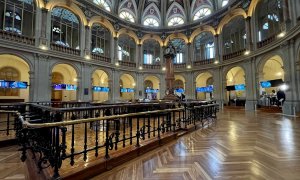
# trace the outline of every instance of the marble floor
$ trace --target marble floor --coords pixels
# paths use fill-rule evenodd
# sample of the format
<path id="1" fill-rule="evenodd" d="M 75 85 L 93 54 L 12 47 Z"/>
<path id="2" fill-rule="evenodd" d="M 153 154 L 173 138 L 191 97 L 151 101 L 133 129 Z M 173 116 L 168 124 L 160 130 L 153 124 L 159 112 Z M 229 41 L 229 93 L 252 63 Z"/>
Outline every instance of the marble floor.
<path id="1" fill-rule="evenodd" d="M 300 179 L 300 118 L 287 117 L 283 116 L 279 113 L 271 113 L 259 111 L 255 113 L 251 112 L 246 112 L 242 109 L 226 109 L 223 111 L 219 112 L 217 122 L 211 126 L 201 129 L 180 137 L 175 141 L 165 145 L 158 149 L 147 153 L 141 156 L 93 178 L 96 180 L 106 179 L 113 180 L 129 180 L 180 179 L 276 179 Z M 11 147 L 0 148 L 0 179 L 26 179 L 26 174 L 24 165 L 19 159 L 20 155 L 15 145 Z M 66 166 L 70 162 L 64 162 Z"/>
<path id="2" fill-rule="evenodd" d="M 93 178 L 96 180 L 100 179 L 115 180 L 129 180 L 180 179 L 266 179 L 274 180 L 289 179 L 300 179 L 300 118 L 294 118 L 282 116 L 278 113 L 271 113 L 259 112 L 254 113 L 236 109 L 228 109 L 219 113 L 219 118 L 215 125 L 205 129 L 198 130 L 187 135 L 181 137 L 176 141 L 168 144 L 154 151 L 149 152 L 144 155 Z"/>

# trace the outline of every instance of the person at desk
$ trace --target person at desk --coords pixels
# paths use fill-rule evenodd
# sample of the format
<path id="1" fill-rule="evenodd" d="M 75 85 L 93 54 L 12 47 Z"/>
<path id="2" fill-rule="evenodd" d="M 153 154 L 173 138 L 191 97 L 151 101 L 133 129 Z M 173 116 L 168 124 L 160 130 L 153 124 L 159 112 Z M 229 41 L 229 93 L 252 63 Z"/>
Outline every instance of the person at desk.
<path id="1" fill-rule="evenodd" d="M 275 90 L 273 89 L 271 94 L 270 95 L 270 104 L 272 105 L 276 105 L 276 100 L 277 94 Z"/>
<path id="2" fill-rule="evenodd" d="M 277 105 L 279 108 L 280 104 L 282 106 L 285 100 L 285 94 L 283 90 L 282 92 L 281 88 L 277 93 L 277 98 L 278 100 Z"/>

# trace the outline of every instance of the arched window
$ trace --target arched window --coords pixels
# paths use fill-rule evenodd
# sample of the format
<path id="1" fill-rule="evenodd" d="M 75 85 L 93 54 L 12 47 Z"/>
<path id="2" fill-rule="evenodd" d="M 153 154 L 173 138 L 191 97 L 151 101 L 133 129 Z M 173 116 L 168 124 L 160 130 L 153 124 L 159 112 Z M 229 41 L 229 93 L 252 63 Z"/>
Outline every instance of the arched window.
<path id="1" fill-rule="evenodd" d="M 12 67 L 5 67 L 1 69 L 0 70 L 0 80 L 15 81 L 20 81 L 20 74 L 18 70 Z M 0 88 L 0 96 L 19 96 L 19 89 L 7 88 Z"/>
<path id="2" fill-rule="evenodd" d="M 135 58 L 136 46 L 135 41 L 129 36 L 125 34 L 123 34 L 119 36 L 118 43 L 118 60 L 125 61 L 130 61 L 134 62 Z"/>
<path id="3" fill-rule="evenodd" d="M 62 46 L 69 47 L 75 49 L 79 49 L 80 41 L 80 24 L 78 19 L 75 15 L 75 14 L 68 10 L 62 8 L 56 7 L 52 9 L 51 16 L 51 24 L 52 22 L 51 31 L 51 42 Z"/>
<path id="4" fill-rule="evenodd" d="M 102 24 L 93 24 L 91 32 L 92 32 L 92 43 L 91 47 L 92 53 L 97 54 L 108 57 L 110 56 L 110 47 L 111 35 L 109 30 L 101 25 Z"/>
<path id="5" fill-rule="evenodd" d="M 215 57 L 214 39 L 214 37 L 212 33 L 208 32 L 204 32 L 202 33 L 201 33 L 195 38 L 194 43 L 194 48 L 196 62 L 197 61 L 209 59 L 211 59 Z"/>
<path id="6" fill-rule="evenodd" d="M 143 23 L 146 27 L 147 26 L 158 27 L 159 25 L 159 23 L 156 19 L 152 18 L 146 18 Z"/>
<path id="7" fill-rule="evenodd" d="M 283 16 L 282 1 L 280 0 L 263 0 L 261 1 L 260 1 L 256 8 L 256 12 L 258 21 L 258 28 L 257 39 L 259 42 L 264 40 L 270 37 L 278 34 L 283 30 L 282 28 L 283 20 Z"/>
<path id="8" fill-rule="evenodd" d="M 176 49 L 176 57 L 174 59 L 174 63 L 177 64 L 181 64 L 185 63 L 185 59 L 183 58 L 185 58 L 186 50 L 186 45 L 184 40 L 182 39 L 174 39 L 172 40 L 171 40 L 173 45 Z"/>
<path id="9" fill-rule="evenodd" d="M 149 39 L 145 41 L 144 40 L 143 47 L 144 64 L 150 64 L 159 63 L 160 61 L 160 45 L 157 41 L 152 39 Z"/>
<path id="10" fill-rule="evenodd" d="M 201 8 L 194 16 L 193 20 L 196 21 L 194 20 L 202 19 L 202 18 L 211 14 L 211 9 L 207 8 Z"/>
<path id="11" fill-rule="evenodd" d="M 135 22 L 135 20 L 133 16 L 133 15 L 126 11 L 121 11 L 123 12 L 120 12 L 119 16 L 120 18 L 133 23 Z"/>
<path id="12" fill-rule="evenodd" d="M 175 26 L 179 25 L 184 24 L 184 22 L 183 18 L 179 17 L 175 17 L 171 18 L 168 22 L 168 26 Z"/>
<path id="13" fill-rule="evenodd" d="M 246 40 L 245 36 L 246 32 L 245 27 L 245 20 L 242 16 L 238 16 L 230 21 L 229 23 L 225 25 L 222 31 L 223 41 L 223 55 L 227 55 L 244 49 L 246 48 Z"/>
<path id="14" fill-rule="evenodd" d="M 29 37 L 34 37 L 35 29 L 35 20 L 36 10 L 35 3 L 31 0 L 15 0 L 11 1 L 5 0 L 0 0 L 0 29 L 10 32 L 22 35 Z"/>
<path id="15" fill-rule="evenodd" d="M 110 6 L 109 5 L 106 1 L 107 0 L 93 0 L 94 3 L 102 7 L 106 10 L 110 12 L 111 10 Z"/>
<path id="16" fill-rule="evenodd" d="M 223 0 L 222 3 L 222 7 L 226 6 L 228 4 L 229 0 Z"/>

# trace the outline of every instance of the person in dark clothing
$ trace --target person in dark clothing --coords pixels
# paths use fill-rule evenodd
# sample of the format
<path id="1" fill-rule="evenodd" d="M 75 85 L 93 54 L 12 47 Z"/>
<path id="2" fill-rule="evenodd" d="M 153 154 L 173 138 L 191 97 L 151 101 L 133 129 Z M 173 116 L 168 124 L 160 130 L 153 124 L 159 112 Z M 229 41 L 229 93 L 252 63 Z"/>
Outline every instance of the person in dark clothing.
<path id="1" fill-rule="evenodd" d="M 284 91 L 280 90 L 277 92 L 277 100 L 278 100 L 277 104 L 279 108 L 280 104 L 283 105 L 283 104 L 285 100 L 285 95 Z"/>

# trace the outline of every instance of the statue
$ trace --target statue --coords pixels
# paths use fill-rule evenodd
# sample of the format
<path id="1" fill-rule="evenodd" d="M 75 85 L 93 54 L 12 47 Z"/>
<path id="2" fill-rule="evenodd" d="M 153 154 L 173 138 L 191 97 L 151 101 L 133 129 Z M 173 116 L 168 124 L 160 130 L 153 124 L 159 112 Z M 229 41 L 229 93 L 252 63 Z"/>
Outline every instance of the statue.
<path id="1" fill-rule="evenodd" d="M 173 45 L 171 41 L 169 40 L 168 46 L 165 48 L 164 53 L 164 57 L 166 60 L 166 78 L 165 76 L 166 84 L 166 93 L 164 98 L 162 99 L 167 100 L 175 100 L 179 99 L 174 95 L 174 83 L 175 79 L 174 72 L 174 66 L 173 62 L 175 57 L 176 57 L 176 49 Z"/>

